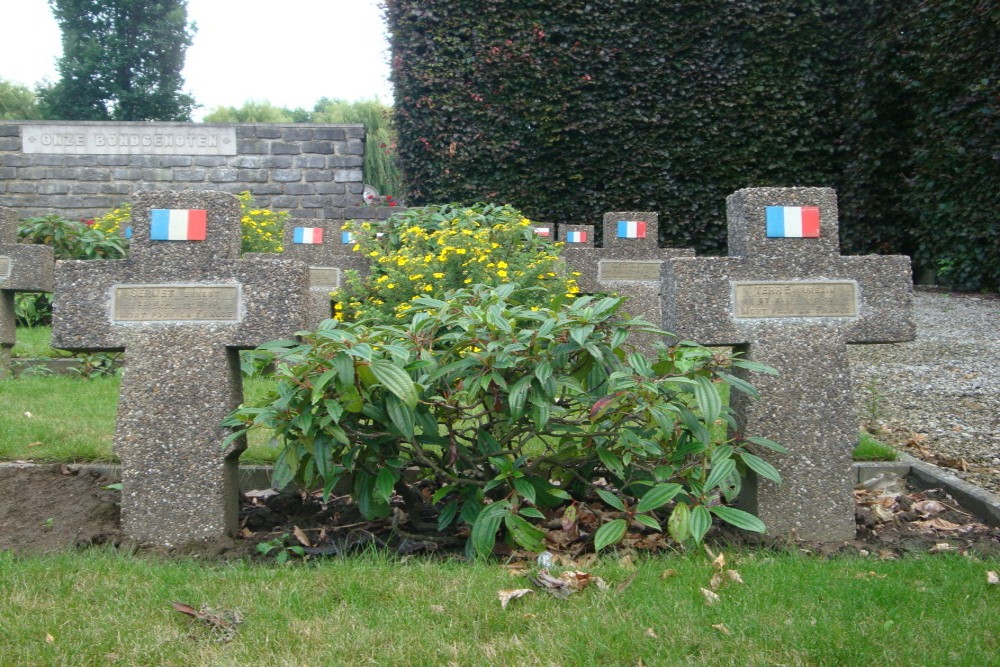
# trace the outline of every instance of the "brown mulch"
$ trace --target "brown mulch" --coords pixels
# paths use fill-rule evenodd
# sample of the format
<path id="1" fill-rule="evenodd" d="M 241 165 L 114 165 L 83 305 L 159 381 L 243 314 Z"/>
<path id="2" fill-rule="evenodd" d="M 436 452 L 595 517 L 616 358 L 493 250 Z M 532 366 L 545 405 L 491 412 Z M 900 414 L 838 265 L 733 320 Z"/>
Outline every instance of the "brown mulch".
<path id="1" fill-rule="evenodd" d="M 262 558 L 257 546 L 265 542 L 301 548 L 311 559 L 343 555 L 374 546 L 402 554 L 433 553 L 460 554 L 464 534 L 422 536 L 406 533 L 414 530 L 398 508 L 394 512 L 400 531 L 393 532 L 392 520 L 365 521 L 347 496 L 338 496 L 325 505 L 317 495 L 263 491 L 247 493 L 241 515 L 241 532 L 236 538 L 191 544 L 172 553 L 185 555 L 230 558 L 249 556 Z M 856 490 L 857 539 L 841 544 L 813 544 L 753 536 L 714 527 L 706 540 L 711 543 L 737 543 L 783 549 L 791 547 L 823 555 L 857 554 L 889 559 L 916 553 L 966 553 L 979 556 L 1000 557 L 1000 528 L 987 526 L 940 489 L 917 489 L 897 483 L 896 488 Z M 119 524 L 119 491 L 106 488 L 111 480 L 73 466 L 57 465 L 0 468 L 0 490 L 5 501 L 0 504 L 0 549 L 24 554 L 47 553 L 105 543 L 123 544 Z M 569 531 L 556 515 L 546 524 L 551 537 L 547 544 L 551 552 L 575 557 L 593 549 L 587 535 L 601 518 L 578 505 L 579 522 Z M 668 551 L 676 549 L 668 537 L 650 533 L 628 535 L 625 545 L 637 551 Z M 522 556 L 503 545 L 497 545 L 500 555 Z M 127 545 L 149 554 L 163 551 Z"/>

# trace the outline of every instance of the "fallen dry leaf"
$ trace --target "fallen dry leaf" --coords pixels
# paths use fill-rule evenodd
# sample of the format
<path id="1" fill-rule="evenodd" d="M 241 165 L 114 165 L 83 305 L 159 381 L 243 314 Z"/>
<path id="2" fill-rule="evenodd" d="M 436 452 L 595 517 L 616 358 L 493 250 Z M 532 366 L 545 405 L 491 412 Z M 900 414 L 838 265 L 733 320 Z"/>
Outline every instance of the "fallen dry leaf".
<path id="1" fill-rule="evenodd" d="M 925 516 L 932 516 L 944 511 L 946 508 L 943 504 L 935 500 L 923 500 L 913 504 L 912 509 L 920 513 Z"/>
<path id="2" fill-rule="evenodd" d="M 742 578 L 738 571 L 734 570 L 726 570 L 725 572 L 729 579 L 735 583 L 741 584 L 745 583 Z"/>
<path id="3" fill-rule="evenodd" d="M 633 572 L 631 575 L 617 585 L 615 589 L 617 593 L 620 593 L 629 587 L 637 576 L 638 572 Z"/>
<path id="4" fill-rule="evenodd" d="M 720 572 L 716 572 L 712 577 L 710 581 L 709 585 L 712 590 L 718 590 L 722 584 L 724 575 Z"/>
<path id="5" fill-rule="evenodd" d="M 933 547 L 929 549 L 929 553 L 932 554 L 940 553 L 957 551 L 958 547 L 949 543 L 944 542 L 940 543 L 936 543 Z"/>
<path id="6" fill-rule="evenodd" d="M 619 567 L 626 570 L 634 570 L 635 568 L 634 559 L 632 554 L 627 554 L 618 559 L 618 563 Z"/>
<path id="7" fill-rule="evenodd" d="M 512 589 L 510 590 L 502 590 L 498 591 L 498 597 L 501 603 L 502 609 L 505 609 L 507 605 L 511 600 L 519 598 L 534 592 L 532 589 Z"/>
<path id="8" fill-rule="evenodd" d="M 880 523 L 887 523 L 894 520 L 895 516 L 891 510 L 886 508 L 879 504 L 873 504 L 871 507 L 874 518 Z"/>
<path id="9" fill-rule="evenodd" d="M 658 636 L 655 631 L 651 628 L 647 628 L 645 632 L 646 636 L 654 639 L 658 638 Z"/>
<path id="10" fill-rule="evenodd" d="M 726 635 L 732 635 L 731 630 L 723 623 L 718 624 L 713 624 L 711 627 L 721 632 Z"/>
<path id="11" fill-rule="evenodd" d="M 1000 585 L 1000 576 L 998 576 L 997 572 L 993 571 L 987 571 L 986 576 L 987 574 L 987 583 L 990 585 Z"/>
<path id="12" fill-rule="evenodd" d="M 432 611 L 436 613 L 444 613 L 446 608 L 442 605 L 430 605 L 431 612 Z"/>
<path id="13" fill-rule="evenodd" d="M 45 638 L 45 642 L 50 644 L 54 643 L 55 639 L 54 638 L 51 634 L 47 633 L 46 632 Z"/>
<path id="14" fill-rule="evenodd" d="M 722 571 L 721 570 L 725 568 L 725 557 L 723 553 L 719 553 L 719 555 L 712 561 L 712 565 L 718 570 Z"/>
<path id="15" fill-rule="evenodd" d="M 936 517 L 936 518 L 924 521 L 918 521 L 912 522 L 918 527 L 925 530 L 956 531 L 962 528 L 961 525 L 946 520 L 940 517 Z"/>
<path id="16" fill-rule="evenodd" d="M 677 575 L 677 571 L 672 568 L 665 570 L 661 573 L 660 578 L 665 579 L 671 578 Z"/>
<path id="17" fill-rule="evenodd" d="M 721 600 L 720 596 L 714 592 L 705 588 L 699 588 L 704 597 L 706 605 L 713 605 Z"/>
<path id="18" fill-rule="evenodd" d="M 566 581 L 551 575 L 547 569 L 541 569 L 535 577 L 529 577 L 530 581 L 541 589 L 558 598 L 564 599 L 577 591 L 568 586 Z"/>
<path id="19" fill-rule="evenodd" d="M 313 546 L 309 538 L 303 530 L 296 525 L 293 528 L 293 533 L 296 538 L 303 546 L 307 547 L 311 547 Z"/>

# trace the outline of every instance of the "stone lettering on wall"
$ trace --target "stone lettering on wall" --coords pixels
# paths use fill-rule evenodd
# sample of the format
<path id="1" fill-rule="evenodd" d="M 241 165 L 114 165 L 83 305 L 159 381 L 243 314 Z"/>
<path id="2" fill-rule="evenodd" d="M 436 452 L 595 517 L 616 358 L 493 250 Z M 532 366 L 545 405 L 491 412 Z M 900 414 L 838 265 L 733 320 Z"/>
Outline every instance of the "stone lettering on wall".
<path id="1" fill-rule="evenodd" d="M 118 123 L 111 126 L 98 124 L 59 125 L 47 124 L 26 124 L 22 126 L 22 153 L 36 153 L 65 154 L 218 155 L 235 155 L 237 151 L 235 127 L 222 127 L 181 124 L 172 125 L 162 124 L 152 125 L 143 123 L 129 124 Z"/>
<path id="2" fill-rule="evenodd" d="M 640 261 L 602 260 L 598 262 L 598 281 L 659 281 L 662 262 L 658 260 Z"/>
<path id="3" fill-rule="evenodd" d="M 237 322 L 240 318 L 240 288 L 236 285 L 221 285 L 217 286 L 164 284 L 160 285 L 114 285 L 113 296 L 112 322 L 202 321 Z"/>
<path id="4" fill-rule="evenodd" d="M 0 279 L 6 279 L 10 274 L 10 267 L 11 265 L 10 258 L 6 256 L 0 256 Z"/>
<path id="5" fill-rule="evenodd" d="M 733 284 L 734 314 L 737 319 L 752 318 L 838 317 L 858 317 L 857 284 L 850 281 L 788 282 L 778 281 L 774 282 L 737 282 Z"/>

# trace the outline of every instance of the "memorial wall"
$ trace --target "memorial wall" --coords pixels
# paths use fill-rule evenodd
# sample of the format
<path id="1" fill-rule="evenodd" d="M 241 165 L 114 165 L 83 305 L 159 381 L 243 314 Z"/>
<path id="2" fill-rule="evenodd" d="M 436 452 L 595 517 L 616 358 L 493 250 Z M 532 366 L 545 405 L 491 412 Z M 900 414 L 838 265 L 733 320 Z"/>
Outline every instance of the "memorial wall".
<path id="1" fill-rule="evenodd" d="M 56 213 L 71 219 L 98 216 L 131 199 L 136 192 L 159 190 L 219 190 L 235 194 L 248 190 L 259 207 L 288 211 L 296 218 L 348 219 L 373 217 L 371 209 L 362 208 L 364 129 L 362 125 L 143 123 L 123 122 L 0 121 L 0 205 L 15 209 L 20 218 Z"/>

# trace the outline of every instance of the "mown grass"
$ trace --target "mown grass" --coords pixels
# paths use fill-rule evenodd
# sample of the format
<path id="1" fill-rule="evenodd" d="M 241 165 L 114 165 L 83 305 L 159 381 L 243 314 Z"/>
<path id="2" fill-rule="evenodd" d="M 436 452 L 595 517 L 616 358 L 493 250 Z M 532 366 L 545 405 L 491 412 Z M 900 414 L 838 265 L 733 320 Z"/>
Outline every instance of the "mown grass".
<path id="1" fill-rule="evenodd" d="M 22 557 L 0 554 L 0 586 L 6 597 L 0 609 L 4 664 L 370 664 L 415 665 L 462 664 L 668 665 L 679 664 L 746 665 L 829 665 L 986 664 L 1000 647 L 1000 615 L 995 614 L 1000 588 L 986 585 L 986 572 L 998 564 L 942 555 L 887 562 L 854 558 L 828 560 L 764 552 L 728 556 L 746 583 L 722 587 L 718 604 L 708 605 L 699 589 L 707 586 L 714 569 L 703 555 L 641 558 L 633 571 L 608 558 L 589 569 L 612 584 L 607 593 L 590 588 L 563 601 L 537 591 L 501 609 L 497 591 L 531 586 L 523 575 L 514 576 L 495 563 L 395 559 L 377 552 L 303 567 L 141 558 L 106 549 L 49 556 Z M 222 642 L 206 624 L 172 610 L 171 601 L 240 613 L 244 621 L 230 642 Z"/>
<path id="2" fill-rule="evenodd" d="M 52 357 L 71 356 L 68 352 L 53 349 L 50 345 L 51 335 L 51 326 L 39 326 L 37 327 L 17 327 L 15 332 L 16 342 L 11 352 L 12 356 L 29 358 L 42 357 Z"/>
<path id="3" fill-rule="evenodd" d="M 883 443 L 867 432 L 862 432 L 858 443 L 853 452 L 853 459 L 856 461 L 894 461 L 898 459 L 898 452 L 890 446 Z"/>
<path id="4" fill-rule="evenodd" d="M 74 376 L 52 376 L 0 379 L 0 460 L 60 461 L 65 462 L 117 462 L 112 449 L 120 378 L 98 378 L 90 380 Z M 243 464 L 264 464 L 273 462 L 277 455 L 277 449 L 269 444 L 270 434 L 262 430 L 251 434 L 248 449 L 241 458 Z M 259 378 L 243 379 L 245 401 L 256 401 L 265 394 L 272 381 Z"/>

